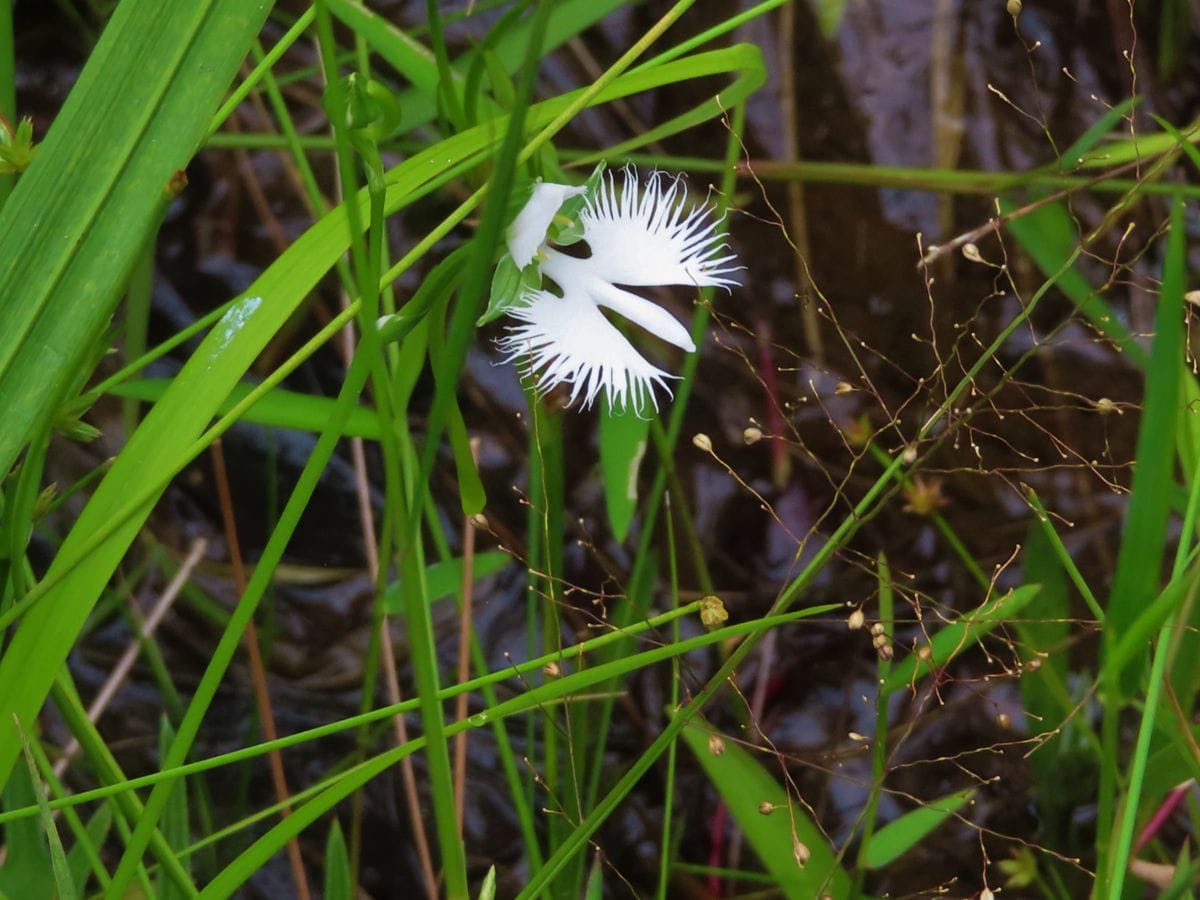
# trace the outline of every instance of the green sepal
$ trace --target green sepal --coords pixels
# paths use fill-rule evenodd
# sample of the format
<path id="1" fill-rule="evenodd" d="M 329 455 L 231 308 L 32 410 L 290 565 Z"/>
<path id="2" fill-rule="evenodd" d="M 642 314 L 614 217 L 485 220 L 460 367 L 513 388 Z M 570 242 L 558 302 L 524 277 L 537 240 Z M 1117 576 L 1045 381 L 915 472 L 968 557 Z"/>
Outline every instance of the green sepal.
<path id="1" fill-rule="evenodd" d="M 477 325 L 482 326 L 502 316 L 509 309 L 521 303 L 524 295 L 529 292 L 540 290 L 542 285 L 542 277 L 539 263 L 536 258 L 522 270 L 518 270 L 512 256 L 506 253 L 500 260 L 493 277 L 488 308 L 477 321 Z"/>
<path id="2" fill-rule="evenodd" d="M 568 246 L 582 240 L 583 230 L 580 214 L 585 204 L 599 190 L 606 167 L 606 162 L 600 161 L 584 183 L 585 193 L 571 197 L 563 203 L 549 230 L 547 240 L 560 246 Z"/>

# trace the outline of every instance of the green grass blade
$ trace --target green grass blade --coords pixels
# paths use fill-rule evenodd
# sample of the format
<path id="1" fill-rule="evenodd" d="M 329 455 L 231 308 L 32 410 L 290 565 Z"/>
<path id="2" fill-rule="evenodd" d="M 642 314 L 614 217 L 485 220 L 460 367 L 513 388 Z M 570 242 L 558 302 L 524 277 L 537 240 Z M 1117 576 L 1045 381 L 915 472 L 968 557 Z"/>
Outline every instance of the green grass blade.
<path id="1" fill-rule="evenodd" d="M 1025 215 L 1009 220 L 1005 225 L 1043 272 L 1048 274 L 1057 271 L 1078 246 L 1079 237 L 1076 225 L 1063 203 L 1053 201 Z M 1095 292 L 1080 268 L 1076 264 L 1058 278 L 1057 286 L 1076 306 L 1092 325 L 1117 345 L 1135 364 L 1146 365 L 1146 353 L 1100 295 Z M 1020 204 L 1006 199 L 1001 201 L 1001 210 L 1007 214 Z"/>
<path id="2" fill-rule="evenodd" d="M 875 869 L 884 867 L 902 856 L 919 843 L 940 824 L 953 815 L 973 798 L 976 788 L 970 788 L 926 803 L 894 820 L 876 832 L 867 846 L 865 860 L 868 866 Z"/>
<path id="3" fill-rule="evenodd" d="M 626 658 L 578 671 L 535 687 L 470 718 L 447 726 L 444 731 L 445 738 L 465 730 L 554 703 L 625 672 L 631 672 L 731 638 L 761 632 L 779 625 L 828 612 L 838 607 L 824 606 L 727 627 L 665 646 L 660 646 Z M 225 868 L 200 892 L 204 900 L 228 896 L 294 836 L 359 787 L 386 771 L 406 756 L 425 747 L 428 740 L 423 736 L 379 755 L 338 776 L 319 794 L 296 808 L 292 814 L 277 824 Z M 544 867 L 522 892 L 521 897 L 538 896 L 552 870 Z M 620 780 L 626 791 L 645 772 L 645 768 L 636 766 Z M 588 817 L 602 822 L 610 810 L 600 808 Z M 672 731 L 666 736 L 660 736 L 655 743 L 665 746 L 676 732 Z"/>
<path id="4" fill-rule="evenodd" d="M 335 404 L 332 398 L 306 394 L 275 387 L 243 412 L 239 420 L 267 426 L 319 433 L 329 420 Z M 152 402 L 160 401 L 170 388 L 172 380 L 157 378 L 137 380 L 114 386 L 107 392 L 117 396 Z M 379 418 L 372 409 L 357 405 L 352 410 L 346 424 L 346 437 L 361 437 L 368 440 L 378 440 L 380 435 Z M 215 414 L 223 415 L 246 398 L 254 386 L 242 382 L 233 387 L 226 399 L 216 407 Z"/>
<path id="5" fill-rule="evenodd" d="M 324 896 L 325 900 L 353 900 L 353 885 L 346 845 L 339 822 L 335 818 L 332 823 L 326 843 Z"/>
<path id="6" fill-rule="evenodd" d="M 112 826 L 112 814 L 110 806 L 102 805 L 95 811 L 86 824 L 86 838 L 79 838 L 68 854 L 68 862 L 74 883 L 84 889 L 90 874 L 96 875 L 102 888 L 107 884 L 108 875 L 100 856 L 99 849 L 104 845 Z"/>
<path id="7" fill-rule="evenodd" d="M 429 564 L 425 571 L 427 599 L 431 604 L 443 599 L 456 596 L 461 592 L 463 562 L 462 558 L 453 558 Z M 503 570 L 512 560 L 509 555 L 501 551 L 488 551 L 474 555 L 473 574 L 477 581 Z M 386 589 L 384 600 L 388 613 L 403 613 L 403 603 L 402 590 L 399 582 L 392 582 Z"/>
<path id="8" fill-rule="evenodd" d="M 13 23 L 13 0 L 0 0 L 0 115 L 15 128 L 18 120 L 16 107 L 15 64 L 15 53 Z M 0 208 L 2 208 L 13 187 L 15 176 L 9 175 L 0 175 Z"/>
<path id="9" fill-rule="evenodd" d="M 16 771 L 3 792 L 2 801 L 5 810 L 20 807 L 28 808 L 31 814 L 26 820 L 6 822 L 3 834 L 7 852 L 4 864 L 0 869 L 0 893 L 16 898 L 23 895 L 52 896 L 55 886 L 51 870 L 49 850 L 42 836 L 39 819 L 41 807 L 36 795 L 38 790 L 36 779 L 30 773 L 27 767 L 22 766 Z"/>
<path id="10" fill-rule="evenodd" d="M 266 0 L 216 0 L 166 5 L 150 0 L 130 0 L 119 5 L 36 156 L 0 213 L 0 258 L 8 261 L 0 271 L 0 318 L 6 325 L 0 348 L 0 404 L 6 411 L 6 427 L 0 431 L 0 472 L 8 472 L 27 436 L 46 424 L 71 387 L 84 354 L 110 318 L 134 263 L 168 198 L 168 183 L 199 147 L 213 113 L 271 6 Z"/>
<path id="11" fill-rule="evenodd" d="M 622 543 L 626 538 L 636 510 L 638 498 L 638 476 L 647 445 L 650 421 L 629 408 L 615 415 L 606 403 L 600 421 L 600 462 L 609 522 L 615 538 Z"/>
<path id="12" fill-rule="evenodd" d="M 173 848 L 181 848 L 190 845 L 187 791 L 182 789 L 173 792 L 164 808 L 161 820 L 161 831 L 169 846 Z M 157 884 L 159 900 L 175 900 L 189 895 L 181 890 L 163 873 L 159 875 Z M 160 722 L 160 759 L 165 759 L 175 735 L 165 715 Z M 189 859 L 183 858 L 180 863 L 186 873 L 191 875 Z"/>
<path id="13" fill-rule="evenodd" d="M 436 101 L 439 89 L 439 66 L 433 52 L 426 46 L 356 0 L 327 0 L 329 11 L 358 35 L 394 69 L 404 77 L 412 86 L 429 99 Z M 409 116 L 405 115 L 405 123 L 407 127 Z"/>
<path id="14" fill-rule="evenodd" d="M 50 861 L 57 897 L 61 900 L 75 900 L 78 894 L 71 872 L 63 845 L 44 793 L 39 782 L 37 766 L 30 748 L 27 734 L 19 722 L 15 724 L 21 737 L 23 750 L 39 808 L 42 831 L 49 848 Z"/>
<path id="15" fill-rule="evenodd" d="M 913 687 L 919 679 L 946 665 L 962 652 L 971 648 L 983 637 L 995 628 L 1014 616 L 1037 595 L 1040 589 L 1040 585 L 1024 585 L 998 597 L 986 601 L 979 607 L 939 630 L 928 643 L 895 664 L 887 676 L 881 688 L 886 695 L 906 687 Z"/>
<path id="16" fill-rule="evenodd" d="M 777 887 L 786 897 L 807 900 L 827 894 L 843 898 L 849 893 L 850 879 L 841 866 L 825 835 L 809 816 L 804 805 L 798 803 L 750 753 L 738 743 L 720 736 L 707 727 L 693 723 L 685 726 L 681 735 L 718 791 L 753 850 L 773 877 Z M 771 811 L 764 815 L 764 804 L 769 804 Z"/>
<path id="17" fill-rule="evenodd" d="M 1138 96 L 1128 98 L 1109 109 L 1098 119 L 1074 142 L 1062 153 L 1057 167 L 1062 171 L 1072 171 L 1083 162 L 1082 157 L 1090 151 L 1115 129 L 1140 103 L 1142 98 Z"/>
<path id="18" fill-rule="evenodd" d="M 1166 528 L 1171 506 L 1174 481 L 1175 442 L 1180 394 L 1180 367 L 1184 365 L 1183 324 L 1183 265 L 1173 264 L 1166 266 L 1155 319 L 1155 336 L 1147 368 L 1144 409 L 1139 431 L 1128 512 L 1107 610 L 1108 625 L 1114 634 L 1121 635 L 1158 592 L 1165 549 Z M 1184 233 L 1181 202 L 1172 207 L 1167 260 L 1182 260 Z"/>

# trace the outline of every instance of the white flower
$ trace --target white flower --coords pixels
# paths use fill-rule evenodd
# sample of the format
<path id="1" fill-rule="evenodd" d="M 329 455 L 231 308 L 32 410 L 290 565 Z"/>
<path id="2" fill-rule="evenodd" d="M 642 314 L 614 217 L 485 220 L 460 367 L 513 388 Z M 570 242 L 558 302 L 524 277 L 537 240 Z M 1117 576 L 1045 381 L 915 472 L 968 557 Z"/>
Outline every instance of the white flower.
<path id="1" fill-rule="evenodd" d="M 657 411 L 657 386 L 670 393 L 668 380 L 675 377 L 650 364 L 600 310 L 601 306 L 689 353 L 696 349 L 688 330 L 661 306 L 616 285 L 639 287 L 669 285 L 729 287 L 738 283 L 732 276 L 737 268 L 709 207 L 690 207 L 682 181 L 655 171 L 640 192 L 635 168 L 625 167 L 623 189 L 618 192 L 614 175 L 601 176 L 594 190 L 540 182 L 507 233 L 509 253 L 519 269 L 536 262 L 542 275 L 557 284 L 562 296 L 548 290 L 529 290 L 506 313 L 518 321 L 498 343 L 508 362 L 522 355 L 541 392 L 562 384 L 571 386 L 570 402 L 581 399 L 587 408 L 603 390 L 612 409 L 621 411 L 628 402 L 640 414 L 647 397 Z M 585 258 L 572 257 L 549 246 L 547 233 L 562 203 L 582 193 L 585 198 L 578 220 L 591 255 Z"/>
<path id="2" fill-rule="evenodd" d="M 519 269 L 523 269 L 533 260 L 538 248 L 544 241 L 548 230 L 558 210 L 567 199 L 585 192 L 585 188 L 551 183 L 538 182 L 535 186 L 532 195 L 509 228 L 507 234 L 509 252 Z"/>

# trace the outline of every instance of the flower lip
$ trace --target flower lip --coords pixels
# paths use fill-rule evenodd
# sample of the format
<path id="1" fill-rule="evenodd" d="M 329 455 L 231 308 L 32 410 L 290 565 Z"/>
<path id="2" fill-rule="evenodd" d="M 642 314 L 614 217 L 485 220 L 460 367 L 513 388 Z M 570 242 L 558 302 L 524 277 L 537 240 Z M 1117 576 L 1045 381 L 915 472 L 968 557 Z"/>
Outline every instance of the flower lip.
<path id="1" fill-rule="evenodd" d="M 612 310 L 631 322 L 660 338 L 688 352 L 696 350 L 689 332 L 671 314 L 655 303 L 618 287 L 595 275 L 591 259 L 580 259 L 569 256 L 551 248 L 545 248 L 541 272 L 561 286 L 576 285 L 596 304 Z"/>
<path id="2" fill-rule="evenodd" d="M 647 397 L 657 412 L 658 407 L 655 389 L 660 387 L 670 394 L 667 380 L 675 377 L 650 364 L 600 311 L 590 298 L 578 291 L 566 290 L 561 298 L 547 290 L 527 292 L 520 305 L 510 308 L 509 314 L 521 324 L 507 328 L 508 333 L 497 342 L 506 362 L 522 356 L 527 358 L 525 373 L 535 377 L 539 391 L 548 391 L 561 384 L 571 387 L 569 403 L 581 399 L 584 408 L 589 408 L 603 389 L 612 409 L 621 411 L 628 404 L 640 415 Z"/>

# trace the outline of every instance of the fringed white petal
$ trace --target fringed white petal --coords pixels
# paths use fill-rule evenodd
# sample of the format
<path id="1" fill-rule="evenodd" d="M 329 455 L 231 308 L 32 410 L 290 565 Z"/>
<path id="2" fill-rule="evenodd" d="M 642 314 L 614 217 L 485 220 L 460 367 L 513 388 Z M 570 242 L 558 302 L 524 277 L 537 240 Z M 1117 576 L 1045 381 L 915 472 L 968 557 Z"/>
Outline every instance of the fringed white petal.
<path id="1" fill-rule="evenodd" d="M 591 259 L 577 259 L 548 248 L 544 251 L 543 274 L 562 286 L 577 285 L 596 303 L 617 313 L 627 320 L 660 338 L 688 352 L 695 351 L 695 345 L 687 329 L 666 310 L 649 300 L 615 286 L 593 274 L 593 265 Z"/>
<path id="2" fill-rule="evenodd" d="M 532 195 L 508 229 L 506 234 L 509 252 L 518 268 L 523 269 L 531 262 L 545 239 L 549 228 L 560 207 L 568 198 L 584 193 L 585 188 L 539 181 L 534 187 Z"/>
<path id="3" fill-rule="evenodd" d="M 508 328 L 498 344 L 507 361 L 524 357 L 524 372 L 534 378 L 539 391 L 547 391 L 560 384 L 571 387 L 570 403 L 581 400 L 584 407 L 590 407 L 603 390 L 612 409 L 618 411 L 629 405 L 640 415 L 647 398 L 658 411 L 656 389 L 661 388 L 671 395 L 667 380 L 674 377 L 650 364 L 603 314 L 591 299 L 575 286 L 564 285 L 564 296 L 560 297 L 548 291 L 531 292 L 523 298 L 523 304 L 509 309 L 508 314 L 522 323 Z"/>
<path id="4" fill-rule="evenodd" d="M 739 268 L 722 235 L 716 230 L 720 220 L 714 217 L 710 208 L 688 206 L 686 189 L 679 177 L 671 178 L 660 172 L 652 173 L 644 189 L 639 192 L 636 169 L 625 167 L 623 188 L 618 194 L 615 175 L 610 172 L 586 202 L 579 218 L 592 255 L 589 260 L 594 275 L 611 283 L 638 286 L 664 285 L 717 286 L 727 287 L 739 284 L 732 276 Z"/>

